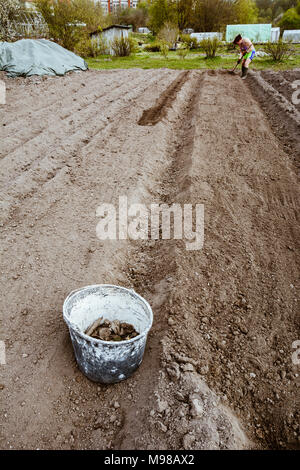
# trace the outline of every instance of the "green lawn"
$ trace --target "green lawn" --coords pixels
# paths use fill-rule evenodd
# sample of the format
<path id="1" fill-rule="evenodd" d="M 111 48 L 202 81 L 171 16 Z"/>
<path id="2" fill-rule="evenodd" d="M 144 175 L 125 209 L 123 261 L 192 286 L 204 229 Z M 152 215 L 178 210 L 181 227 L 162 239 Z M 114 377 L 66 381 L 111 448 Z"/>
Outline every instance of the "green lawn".
<path id="1" fill-rule="evenodd" d="M 206 59 L 203 54 L 198 51 L 190 52 L 185 59 L 181 59 L 176 52 L 171 51 L 167 59 L 163 57 L 160 53 L 144 53 L 146 52 L 132 54 L 130 57 L 119 57 L 100 56 L 96 58 L 87 58 L 86 60 L 90 69 L 123 69 L 136 68 L 147 69 L 164 68 L 188 70 L 193 69 L 230 69 L 236 64 L 237 54 L 222 53 L 213 59 Z M 300 54 L 296 53 L 293 57 L 282 62 L 275 62 L 269 58 L 260 58 L 256 57 L 253 61 L 251 68 L 255 70 L 267 69 L 280 70 L 285 70 L 300 67 Z"/>

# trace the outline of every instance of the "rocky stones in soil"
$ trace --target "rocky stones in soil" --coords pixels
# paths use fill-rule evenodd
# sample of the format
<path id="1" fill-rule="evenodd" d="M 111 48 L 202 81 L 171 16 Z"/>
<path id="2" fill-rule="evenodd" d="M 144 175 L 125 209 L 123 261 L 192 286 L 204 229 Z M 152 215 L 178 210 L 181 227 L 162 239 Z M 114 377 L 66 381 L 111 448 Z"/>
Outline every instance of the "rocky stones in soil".
<path id="1" fill-rule="evenodd" d="M 139 335 L 139 333 L 135 330 L 134 326 L 128 323 L 124 322 L 120 322 L 119 320 L 115 320 L 111 321 L 100 317 L 85 331 L 85 334 L 94 338 L 99 339 L 103 341 L 113 341 L 117 342 L 120 341 L 129 340 Z"/>

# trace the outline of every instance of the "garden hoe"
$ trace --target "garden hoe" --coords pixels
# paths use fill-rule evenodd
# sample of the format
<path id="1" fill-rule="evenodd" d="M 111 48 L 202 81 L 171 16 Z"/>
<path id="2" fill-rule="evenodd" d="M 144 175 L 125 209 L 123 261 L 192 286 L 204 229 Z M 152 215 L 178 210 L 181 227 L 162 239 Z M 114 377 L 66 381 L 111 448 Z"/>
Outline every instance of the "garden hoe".
<path id="1" fill-rule="evenodd" d="M 240 64 L 241 60 L 242 59 L 238 59 L 238 60 L 235 66 L 232 70 L 229 71 L 230 74 L 235 74 L 235 71 L 238 65 Z"/>

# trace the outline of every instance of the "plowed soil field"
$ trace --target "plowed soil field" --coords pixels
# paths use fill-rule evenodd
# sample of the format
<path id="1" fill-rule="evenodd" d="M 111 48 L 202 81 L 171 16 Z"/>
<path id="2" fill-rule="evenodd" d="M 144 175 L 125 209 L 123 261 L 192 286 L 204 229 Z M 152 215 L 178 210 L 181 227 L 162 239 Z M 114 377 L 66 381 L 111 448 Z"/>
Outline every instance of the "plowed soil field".
<path id="1" fill-rule="evenodd" d="M 1 426 L 0 445 L 2 449 L 183 449 L 299 448 L 299 366 L 292 360 L 293 344 L 299 338 L 299 202 L 300 190 L 298 177 L 300 134 L 300 111 L 293 84 L 300 79 L 300 72 L 252 72 L 244 82 L 237 76 L 215 71 L 136 70 L 91 71 L 54 78 L 9 79 L 5 77 L 7 104 L 0 107 L 1 304 L 1 339 L 6 345 L 6 365 L 1 365 Z M 79 371 L 75 361 L 68 330 L 62 318 L 62 304 L 69 292 L 81 286 L 104 283 L 121 285 L 134 289 L 148 300 L 155 313 L 143 363 L 130 379 L 114 385 L 102 385 L 91 382 Z M 201 250 L 187 251 L 184 240 L 98 240 L 96 207 L 105 202 L 118 206 L 119 196 L 127 196 L 129 203 L 204 204 L 205 216 L 204 246 Z"/>

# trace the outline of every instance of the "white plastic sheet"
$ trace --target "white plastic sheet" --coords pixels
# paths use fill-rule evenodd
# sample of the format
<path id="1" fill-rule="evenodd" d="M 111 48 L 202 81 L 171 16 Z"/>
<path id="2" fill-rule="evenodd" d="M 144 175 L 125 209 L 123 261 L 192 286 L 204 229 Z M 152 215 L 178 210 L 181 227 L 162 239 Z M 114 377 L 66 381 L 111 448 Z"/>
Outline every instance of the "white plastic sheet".
<path id="1" fill-rule="evenodd" d="M 253 42 L 267 42 L 271 40 L 271 32 L 272 24 L 246 24 L 242 25 L 227 25 L 226 32 L 226 42 L 232 42 L 237 35 L 240 34 L 245 37 L 249 38 Z"/>
<path id="2" fill-rule="evenodd" d="M 204 39 L 211 39 L 215 37 L 216 37 L 220 40 L 222 40 L 222 33 L 216 32 L 204 32 L 200 33 L 191 33 L 191 37 L 193 37 L 197 39 L 197 42 L 199 42 L 203 40 Z"/>
<path id="3" fill-rule="evenodd" d="M 294 43 L 300 43 L 300 30 L 285 30 L 283 33 L 283 40 L 286 41 L 290 41 Z"/>
<path id="4" fill-rule="evenodd" d="M 277 42 L 279 40 L 280 36 L 280 29 L 279 27 L 275 27 L 271 29 L 271 42 Z"/>

